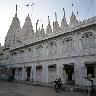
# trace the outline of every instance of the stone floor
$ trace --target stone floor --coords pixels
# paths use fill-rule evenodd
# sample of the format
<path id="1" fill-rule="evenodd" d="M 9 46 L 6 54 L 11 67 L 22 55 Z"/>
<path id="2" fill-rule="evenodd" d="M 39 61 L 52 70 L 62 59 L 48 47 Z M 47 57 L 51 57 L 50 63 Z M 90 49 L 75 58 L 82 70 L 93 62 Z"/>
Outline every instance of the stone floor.
<path id="1" fill-rule="evenodd" d="M 38 86 L 32 85 L 21 83 L 14 82 L 0 81 L 0 96 L 87 96 L 87 93 L 83 92 L 77 92 L 65 91 L 61 91 L 57 93 L 55 92 L 54 88 L 50 88 Z"/>

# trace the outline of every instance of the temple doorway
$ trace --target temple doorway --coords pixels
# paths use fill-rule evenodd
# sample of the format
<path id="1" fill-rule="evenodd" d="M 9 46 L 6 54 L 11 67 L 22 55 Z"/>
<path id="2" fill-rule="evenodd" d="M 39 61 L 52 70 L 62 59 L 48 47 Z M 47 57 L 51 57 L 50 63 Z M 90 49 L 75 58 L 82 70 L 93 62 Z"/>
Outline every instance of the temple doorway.
<path id="1" fill-rule="evenodd" d="M 18 69 L 18 80 L 22 80 L 22 68 L 18 68 L 17 71 Z"/>
<path id="2" fill-rule="evenodd" d="M 66 77 L 65 75 L 66 81 L 66 83 L 69 84 L 75 84 L 74 77 L 74 65 L 64 65 L 64 69 L 65 73 Z"/>
<path id="3" fill-rule="evenodd" d="M 12 80 L 16 79 L 15 78 L 15 72 L 16 68 L 12 68 Z"/>
<path id="4" fill-rule="evenodd" d="M 27 75 L 27 80 L 31 80 L 30 79 L 31 67 L 27 67 L 26 69 Z"/>
<path id="5" fill-rule="evenodd" d="M 94 78 L 95 76 L 95 64 L 86 64 L 87 68 L 87 77 L 90 78 Z"/>

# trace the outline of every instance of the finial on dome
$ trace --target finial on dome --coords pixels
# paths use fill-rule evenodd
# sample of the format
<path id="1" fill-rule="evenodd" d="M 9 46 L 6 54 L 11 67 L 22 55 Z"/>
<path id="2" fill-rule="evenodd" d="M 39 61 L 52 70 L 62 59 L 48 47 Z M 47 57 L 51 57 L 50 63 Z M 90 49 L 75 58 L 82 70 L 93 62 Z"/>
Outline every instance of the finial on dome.
<path id="1" fill-rule="evenodd" d="M 37 19 L 36 26 L 36 33 L 37 31 L 37 27 L 39 19 L 38 21 Z"/>
<path id="2" fill-rule="evenodd" d="M 48 15 L 48 23 L 50 26 L 50 20 Z"/>
<path id="3" fill-rule="evenodd" d="M 65 9 L 63 7 L 64 16 L 65 18 Z"/>
<path id="4" fill-rule="evenodd" d="M 57 22 L 57 15 L 55 11 L 55 18 Z"/>
<path id="5" fill-rule="evenodd" d="M 74 16 L 74 12 L 72 10 L 72 16 Z"/>
<path id="6" fill-rule="evenodd" d="M 16 12 L 15 16 L 17 17 L 17 4 L 16 7 Z"/>
<path id="7" fill-rule="evenodd" d="M 43 23 L 42 25 L 42 30 L 43 28 Z"/>

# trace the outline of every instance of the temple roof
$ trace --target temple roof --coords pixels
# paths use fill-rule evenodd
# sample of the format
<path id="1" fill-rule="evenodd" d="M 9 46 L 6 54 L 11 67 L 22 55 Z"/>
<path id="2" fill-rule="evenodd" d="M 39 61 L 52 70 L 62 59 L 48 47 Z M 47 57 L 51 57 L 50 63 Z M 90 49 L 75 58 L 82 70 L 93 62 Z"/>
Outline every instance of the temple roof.
<path id="1" fill-rule="evenodd" d="M 37 27 L 38 23 L 39 20 L 37 20 L 36 26 L 36 30 L 35 34 L 34 32 L 31 20 L 29 14 L 26 18 L 23 26 L 21 30 L 20 22 L 17 16 L 17 10 L 15 16 L 15 18 L 14 16 L 10 27 L 8 31 L 7 35 L 5 39 L 5 46 L 9 46 L 9 47 L 13 44 L 17 46 L 16 44 L 18 43 L 19 45 L 21 44 L 16 41 L 19 41 L 23 43 L 20 45 L 28 44 L 30 43 L 39 41 L 44 39 L 49 38 L 65 33 L 70 32 L 70 31 L 78 29 L 82 27 L 89 26 L 92 22 L 92 25 L 95 21 L 96 23 L 96 17 L 95 17 L 88 19 L 87 19 L 83 21 L 78 20 L 80 21 L 78 21 L 73 11 L 72 10 L 72 14 L 70 18 L 70 22 L 68 26 L 65 16 L 65 11 L 63 7 L 63 11 L 64 13 L 63 18 L 61 22 L 61 26 L 59 28 L 59 24 L 57 20 L 57 15 L 55 11 L 55 21 L 53 23 L 53 33 L 52 30 L 49 17 L 48 15 L 48 23 L 47 28 L 45 33 L 44 29 L 42 24 L 42 28 L 39 29 L 39 31 Z"/>

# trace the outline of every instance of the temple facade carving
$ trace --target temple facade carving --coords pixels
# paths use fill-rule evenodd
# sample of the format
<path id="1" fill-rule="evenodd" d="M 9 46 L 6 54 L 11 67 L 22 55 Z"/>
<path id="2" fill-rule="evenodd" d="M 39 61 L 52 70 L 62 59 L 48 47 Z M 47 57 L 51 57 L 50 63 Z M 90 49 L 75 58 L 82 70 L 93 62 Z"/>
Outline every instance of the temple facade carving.
<path id="1" fill-rule="evenodd" d="M 25 21 L 23 27 L 21 28 L 19 19 L 18 18 L 17 11 L 12 21 L 11 25 L 5 38 L 5 42 L 4 46 L 0 46 L 0 66 L 4 66 L 9 69 L 11 68 L 14 74 L 12 75 L 15 80 L 26 80 L 42 82 L 48 83 L 56 79 L 57 78 L 61 78 L 64 84 L 86 85 L 86 81 L 85 77 L 89 77 L 93 79 L 93 82 L 96 86 L 96 17 L 89 18 L 85 20 L 81 21 L 80 20 L 78 21 L 73 11 L 72 14 L 70 18 L 70 23 L 68 24 L 66 20 L 65 11 L 63 7 L 63 11 L 64 15 L 61 21 L 61 25 L 59 25 L 57 18 L 57 14 L 55 11 L 55 20 L 53 24 L 52 26 L 48 15 L 48 24 L 46 30 L 43 28 L 43 24 L 42 23 L 42 28 L 37 29 L 38 21 L 36 24 L 36 31 L 34 31 L 32 23 L 29 14 L 25 19 Z"/>
<path id="2" fill-rule="evenodd" d="M 53 55 L 57 53 L 57 46 L 56 41 L 52 41 L 48 43 L 48 52 L 49 50 L 48 55 Z"/>
<path id="3" fill-rule="evenodd" d="M 83 34 L 82 35 L 81 40 L 83 48 L 85 49 L 90 48 L 94 48 L 96 44 L 95 43 L 95 37 L 93 33 L 91 32 L 87 32 Z"/>
<path id="4" fill-rule="evenodd" d="M 62 48 L 63 52 L 69 51 L 73 50 L 74 46 L 73 38 L 71 37 L 66 37 L 68 38 L 64 38 L 62 41 Z"/>

